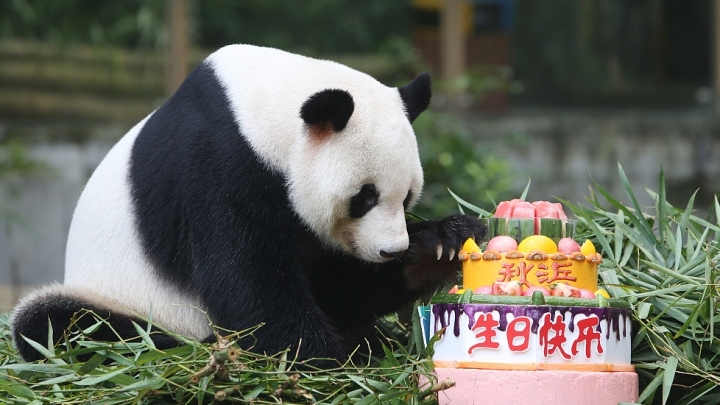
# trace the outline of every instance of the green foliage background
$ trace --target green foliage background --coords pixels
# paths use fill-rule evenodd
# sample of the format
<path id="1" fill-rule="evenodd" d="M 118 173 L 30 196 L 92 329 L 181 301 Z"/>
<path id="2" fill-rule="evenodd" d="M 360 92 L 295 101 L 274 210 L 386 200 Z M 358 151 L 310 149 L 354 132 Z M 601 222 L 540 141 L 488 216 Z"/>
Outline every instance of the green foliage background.
<path id="1" fill-rule="evenodd" d="M 430 110 L 420 115 L 414 123 L 414 128 L 418 139 L 420 154 L 425 176 L 425 185 L 421 202 L 412 212 L 424 218 L 440 218 L 457 213 L 458 205 L 447 189 L 471 201 L 490 212 L 494 207 L 494 201 L 502 201 L 514 193 L 511 187 L 513 175 L 507 162 L 493 152 L 494 144 L 479 144 L 472 139 L 472 135 L 453 114 Z"/>
<path id="2" fill-rule="evenodd" d="M 194 44 L 202 48 L 215 48 L 232 43 L 247 43 L 312 54 L 351 53 L 377 51 L 398 37 L 408 37 L 411 21 L 410 0 L 325 0 L 303 1 L 268 0 L 203 0 L 190 2 L 191 34 Z M 164 44 L 165 0 L 134 0 L 112 1 L 80 0 L 9 0 L 0 2 L 0 37 L 32 39 L 69 45 L 78 43 L 127 47 L 154 48 Z"/>

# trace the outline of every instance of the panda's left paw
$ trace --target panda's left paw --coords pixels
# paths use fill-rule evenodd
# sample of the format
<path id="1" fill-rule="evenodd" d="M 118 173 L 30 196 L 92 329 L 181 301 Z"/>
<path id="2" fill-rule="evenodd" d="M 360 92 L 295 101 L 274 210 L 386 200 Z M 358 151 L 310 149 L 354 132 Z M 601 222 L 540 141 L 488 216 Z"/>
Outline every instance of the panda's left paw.
<path id="1" fill-rule="evenodd" d="M 442 220 L 436 221 L 427 221 L 407 224 L 410 241 L 410 248 L 408 252 L 408 260 L 415 263 L 425 260 L 433 259 L 437 261 L 443 259 L 455 261 L 463 243 L 469 238 L 473 238 L 477 240 L 484 238 L 486 234 L 486 228 L 482 221 L 474 217 L 463 215 L 453 215 Z"/>

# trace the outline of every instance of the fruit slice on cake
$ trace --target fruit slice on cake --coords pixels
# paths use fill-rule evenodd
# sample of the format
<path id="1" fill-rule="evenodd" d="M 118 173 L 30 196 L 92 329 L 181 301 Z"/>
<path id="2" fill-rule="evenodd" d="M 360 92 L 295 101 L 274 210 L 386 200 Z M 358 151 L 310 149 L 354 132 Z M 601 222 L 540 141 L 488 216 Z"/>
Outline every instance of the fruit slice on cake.
<path id="1" fill-rule="evenodd" d="M 546 295 L 579 298 L 593 298 L 597 289 L 597 267 L 602 260 L 591 241 L 587 240 L 581 246 L 574 238 L 574 221 L 568 219 L 561 204 L 546 201 L 528 202 L 517 199 L 500 202 L 493 217 L 486 219 L 489 230 L 489 240 L 484 245 L 484 252 L 473 239 L 467 240 L 458 256 L 463 262 L 463 286 L 465 291 L 471 291 L 476 294 L 507 295 L 530 295 L 537 290 Z"/>

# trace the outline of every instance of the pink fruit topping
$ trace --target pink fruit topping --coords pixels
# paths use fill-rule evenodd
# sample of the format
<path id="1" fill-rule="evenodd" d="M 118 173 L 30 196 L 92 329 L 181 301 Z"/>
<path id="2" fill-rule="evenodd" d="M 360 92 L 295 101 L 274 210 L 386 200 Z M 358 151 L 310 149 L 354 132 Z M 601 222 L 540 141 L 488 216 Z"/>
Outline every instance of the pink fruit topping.
<path id="1" fill-rule="evenodd" d="M 500 282 L 495 281 L 492 285 L 492 295 L 503 295 L 522 296 L 522 286 L 518 281 Z"/>
<path id="2" fill-rule="evenodd" d="M 560 283 L 552 285 L 552 291 L 551 295 L 561 297 L 583 298 L 588 299 L 595 299 L 596 295 L 592 292 L 586 289 L 575 287 Z"/>
<path id="3" fill-rule="evenodd" d="M 580 252 L 580 245 L 574 240 L 570 238 L 563 238 L 558 241 L 558 251 L 567 255 L 569 255 L 575 252 Z"/>
<path id="4" fill-rule="evenodd" d="M 576 287 L 560 283 L 552 285 L 552 290 L 551 295 L 558 297 L 566 297 L 581 298 L 581 289 Z"/>
<path id="5" fill-rule="evenodd" d="M 490 286 L 480 286 L 473 290 L 473 293 L 476 294 L 492 295 L 492 287 Z"/>
<path id="6" fill-rule="evenodd" d="M 592 299 L 596 299 L 596 294 L 589 290 L 580 288 L 580 298 Z"/>
<path id="7" fill-rule="evenodd" d="M 488 242 L 486 250 L 495 250 L 502 253 L 506 253 L 512 250 L 517 250 L 518 245 L 516 240 L 510 236 L 502 235 L 493 238 Z"/>

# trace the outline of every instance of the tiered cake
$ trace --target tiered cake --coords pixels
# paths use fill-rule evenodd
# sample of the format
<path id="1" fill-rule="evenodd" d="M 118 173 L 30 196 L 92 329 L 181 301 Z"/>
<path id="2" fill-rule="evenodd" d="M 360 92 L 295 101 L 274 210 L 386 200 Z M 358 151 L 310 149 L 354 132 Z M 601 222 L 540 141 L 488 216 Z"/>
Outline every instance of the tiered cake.
<path id="1" fill-rule="evenodd" d="M 597 289 L 597 269 L 602 259 L 590 241 L 585 241 L 582 246 L 574 240 L 574 222 L 568 220 L 559 204 L 514 200 L 499 204 L 494 218 L 488 219 L 489 237 L 482 250 L 473 240 L 468 240 L 459 254 L 463 264 L 463 285 L 432 298 L 430 307 L 425 309 L 429 314 L 428 337 L 436 336 L 433 359 L 437 367 L 496 370 L 560 370 L 590 372 L 595 371 L 633 371 L 630 346 L 631 342 L 629 306 L 625 301 L 609 298 L 606 291 Z"/>

